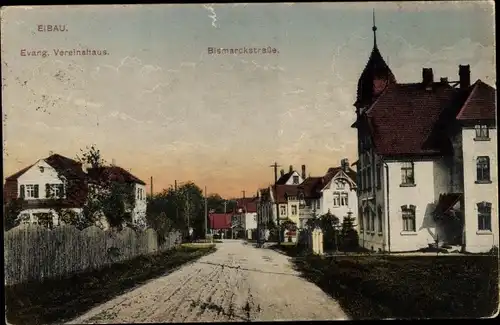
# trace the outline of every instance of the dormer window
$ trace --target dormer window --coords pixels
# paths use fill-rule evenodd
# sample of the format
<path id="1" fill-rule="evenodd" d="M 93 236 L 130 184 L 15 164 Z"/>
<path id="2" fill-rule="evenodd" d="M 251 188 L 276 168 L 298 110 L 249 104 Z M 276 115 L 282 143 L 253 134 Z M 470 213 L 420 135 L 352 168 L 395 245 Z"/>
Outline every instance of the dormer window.
<path id="1" fill-rule="evenodd" d="M 294 185 L 298 185 L 299 183 L 299 176 L 293 176 L 293 183 Z"/>
<path id="2" fill-rule="evenodd" d="M 478 141 L 485 140 L 489 140 L 489 130 L 487 125 L 476 125 L 475 128 L 475 138 L 474 140 Z"/>

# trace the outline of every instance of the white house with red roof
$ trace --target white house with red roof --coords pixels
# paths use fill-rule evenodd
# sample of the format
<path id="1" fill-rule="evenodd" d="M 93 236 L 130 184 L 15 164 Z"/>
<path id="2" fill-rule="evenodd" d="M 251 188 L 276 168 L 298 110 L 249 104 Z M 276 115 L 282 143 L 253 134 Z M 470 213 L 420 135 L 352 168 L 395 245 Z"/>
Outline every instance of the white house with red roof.
<path id="1" fill-rule="evenodd" d="M 418 250 L 436 244 L 470 252 L 486 252 L 498 245 L 498 215 L 497 140 L 495 110 L 495 89 L 479 80 L 470 85 L 470 66 L 459 65 L 458 81 L 450 81 L 445 77 L 435 82 L 432 68 L 423 68 L 421 80 L 414 83 L 399 83 L 382 57 L 375 41 L 373 50 L 358 83 L 356 106 L 357 121 L 352 126 L 358 129 L 358 202 L 360 245 L 373 251 L 400 252 Z"/>
<path id="2" fill-rule="evenodd" d="M 48 220 L 52 219 L 52 224 L 46 224 L 50 227 L 60 225 L 58 210 L 70 210 L 80 215 L 87 199 L 89 186 L 95 179 L 96 171 L 88 170 L 79 162 L 58 154 L 51 154 L 49 157 L 42 159 L 6 178 L 4 186 L 4 204 L 14 200 L 19 200 L 22 208 L 18 218 L 24 223 L 38 224 L 41 219 Z M 132 212 L 132 218 L 134 223 L 141 225 L 145 222 L 146 204 L 145 183 L 122 168 L 116 166 L 102 167 L 101 177 L 104 175 L 113 181 L 132 183 L 135 196 L 135 204 Z M 107 227 L 105 222 L 103 228 Z"/>
<path id="3" fill-rule="evenodd" d="M 236 210 L 236 216 L 239 218 L 241 227 L 245 230 L 247 238 L 251 239 L 252 231 L 257 230 L 257 197 L 252 197 L 248 198 L 242 197 L 244 198 L 236 199 L 237 205 Z"/>

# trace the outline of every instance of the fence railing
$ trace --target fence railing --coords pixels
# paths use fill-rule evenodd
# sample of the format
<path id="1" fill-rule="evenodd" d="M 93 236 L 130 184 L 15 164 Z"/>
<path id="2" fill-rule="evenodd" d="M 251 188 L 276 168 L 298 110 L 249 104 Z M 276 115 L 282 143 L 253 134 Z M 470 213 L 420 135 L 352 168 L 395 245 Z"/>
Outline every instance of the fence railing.
<path id="1" fill-rule="evenodd" d="M 182 242 L 181 234 L 177 232 L 171 232 L 162 245 L 158 247 L 158 237 L 156 231 L 152 229 L 147 229 L 139 232 L 126 228 L 119 232 L 109 230 L 104 231 L 94 226 L 81 230 L 69 225 L 60 226 L 51 230 L 37 225 L 21 225 L 8 231 L 4 234 L 5 278 L 5 284 L 9 285 L 33 280 L 38 281 L 48 278 L 60 277 L 84 271 L 100 269 L 111 264 L 128 260 L 141 255 L 145 255 L 174 248 Z"/>

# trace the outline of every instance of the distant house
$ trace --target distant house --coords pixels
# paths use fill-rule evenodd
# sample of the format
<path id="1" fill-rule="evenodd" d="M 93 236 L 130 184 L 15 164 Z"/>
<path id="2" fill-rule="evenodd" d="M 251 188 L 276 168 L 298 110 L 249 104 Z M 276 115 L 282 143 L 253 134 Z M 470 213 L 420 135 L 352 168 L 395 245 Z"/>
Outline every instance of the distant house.
<path id="1" fill-rule="evenodd" d="M 399 83 L 382 57 L 375 42 L 369 59 L 359 79 L 355 106 L 357 118 L 353 126 L 358 130 L 358 204 L 360 244 L 369 249 L 393 252 L 412 251 L 436 244 L 447 245 L 470 252 L 486 252 L 499 244 L 498 221 L 497 135 L 496 122 L 496 89 L 479 80 L 471 84 L 470 65 L 459 65 L 458 81 L 450 81 L 446 78 L 435 81 L 432 69 L 423 67 L 421 80 L 413 83 Z"/>
<path id="2" fill-rule="evenodd" d="M 22 210 L 19 216 L 23 223 L 37 224 L 42 219 L 46 221 L 52 219 L 54 225 L 58 225 L 60 221 L 55 209 L 61 208 L 71 210 L 78 214 L 82 213 L 81 212 L 87 196 L 87 178 L 81 163 L 57 154 L 52 154 L 49 157 L 42 159 L 6 178 L 4 189 L 4 204 L 19 198 Z"/>
<path id="3" fill-rule="evenodd" d="M 233 213 L 209 213 L 209 224 L 208 226 L 211 230 L 212 234 L 216 234 L 223 235 L 225 239 L 229 237 L 227 235 L 231 233 L 232 225 L 232 221 Z"/>
<path id="4" fill-rule="evenodd" d="M 116 166 L 104 167 L 99 170 L 87 169 L 81 163 L 58 154 L 51 154 L 49 157 L 42 159 L 6 178 L 4 189 L 4 204 L 18 199 L 22 208 L 18 218 L 24 223 L 38 224 L 43 221 L 49 227 L 56 226 L 61 223 L 60 217 L 57 212 L 63 209 L 72 211 L 80 215 L 88 197 L 89 187 L 97 183 L 97 180 L 106 177 L 113 182 L 126 182 L 132 184 L 131 190 L 135 194 L 136 202 L 132 214 L 134 222 L 138 222 L 146 214 L 145 183 L 125 170 Z"/>
<path id="5" fill-rule="evenodd" d="M 257 200 L 256 196 L 251 198 L 241 198 L 236 200 L 237 204 L 237 209 L 236 214 L 240 221 L 241 226 L 245 231 L 248 238 L 249 234 L 251 236 L 252 231 L 257 229 Z"/>
<path id="6" fill-rule="evenodd" d="M 323 215 L 329 212 L 336 216 L 341 223 L 350 211 L 356 225 L 357 221 L 357 197 L 356 172 L 350 168 L 348 159 L 342 159 L 340 166 L 329 168 L 325 175 L 321 177 L 308 177 L 298 187 L 298 196 L 300 212 L 299 213 L 299 228 L 303 228 L 307 220 L 313 217 L 314 213 L 317 216 Z"/>

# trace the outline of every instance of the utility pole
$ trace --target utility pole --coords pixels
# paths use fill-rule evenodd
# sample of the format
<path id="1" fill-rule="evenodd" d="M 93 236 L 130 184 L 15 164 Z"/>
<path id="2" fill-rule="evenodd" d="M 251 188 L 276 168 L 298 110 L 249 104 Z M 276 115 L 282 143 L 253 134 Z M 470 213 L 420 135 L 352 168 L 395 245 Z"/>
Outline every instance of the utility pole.
<path id="1" fill-rule="evenodd" d="M 176 214 L 176 220 L 179 220 L 178 202 L 177 183 L 177 180 L 175 180 L 174 183 L 175 198 Z"/>
<path id="2" fill-rule="evenodd" d="M 208 219 L 208 214 L 207 197 L 207 188 L 205 185 L 205 201 L 204 199 L 205 207 L 205 224 L 204 222 L 205 230 L 205 239 L 208 233 L 208 225 L 207 227 Z"/>
<path id="3" fill-rule="evenodd" d="M 226 214 L 227 201 L 225 199 L 224 202 L 224 214 Z"/>
<path id="4" fill-rule="evenodd" d="M 275 194 L 275 199 L 276 211 L 277 219 L 278 237 L 278 247 L 281 243 L 281 238 L 280 219 L 279 211 L 278 194 L 277 188 L 278 172 L 278 167 L 281 167 L 276 161 L 273 165 L 269 165 L 274 169 L 274 176 L 275 180 L 274 184 Z"/>
<path id="5" fill-rule="evenodd" d="M 243 198 L 245 198 L 245 190 L 243 190 L 242 193 L 243 194 Z"/>
<path id="6" fill-rule="evenodd" d="M 151 175 L 150 180 L 150 195 L 152 199 L 153 196 L 153 178 Z"/>

